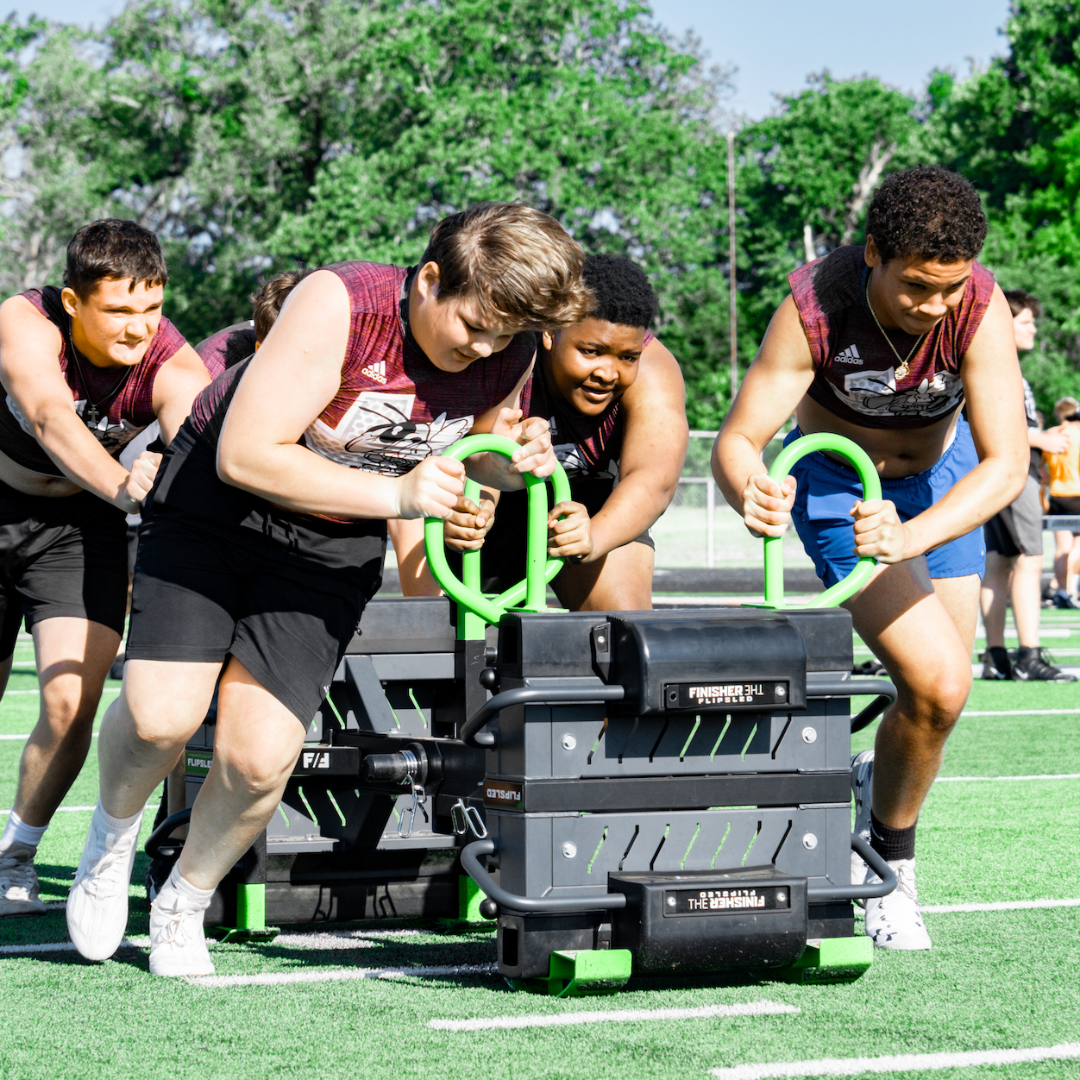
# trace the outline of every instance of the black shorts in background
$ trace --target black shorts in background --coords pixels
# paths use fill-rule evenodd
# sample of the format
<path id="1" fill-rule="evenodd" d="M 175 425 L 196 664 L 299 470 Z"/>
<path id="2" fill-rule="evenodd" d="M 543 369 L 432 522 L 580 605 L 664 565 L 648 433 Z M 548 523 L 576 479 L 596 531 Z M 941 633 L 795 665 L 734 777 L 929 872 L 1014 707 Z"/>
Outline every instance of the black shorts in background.
<path id="1" fill-rule="evenodd" d="M 486 593 L 499 594 L 525 579 L 527 532 L 527 492 L 523 490 L 501 493 L 493 525 L 486 538 L 481 551 L 481 590 Z M 583 504 L 592 518 L 597 514 L 613 491 L 614 479 L 594 479 L 571 481 L 571 500 Z M 447 548 L 447 556 L 450 569 L 460 580 L 462 569 L 460 552 Z M 656 544 L 647 530 L 629 543 L 640 543 L 654 549 Z"/>
<path id="2" fill-rule="evenodd" d="M 123 635 L 127 596 L 127 555 L 125 515 L 91 492 L 56 498 L 25 495 L 0 482 L 0 660 L 11 656 L 24 618 L 27 631 L 50 617 L 75 617 L 98 623 Z"/>
<path id="3" fill-rule="evenodd" d="M 126 659 L 222 663 L 231 654 L 306 726 L 317 711 L 345 649 L 352 637 L 366 603 L 379 587 L 385 550 L 385 522 L 373 520 L 360 526 L 318 522 L 307 525 L 284 513 L 266 512 L 263 530 L 205 519 L 157 508 L 145 517 L 140 530 Z"/>

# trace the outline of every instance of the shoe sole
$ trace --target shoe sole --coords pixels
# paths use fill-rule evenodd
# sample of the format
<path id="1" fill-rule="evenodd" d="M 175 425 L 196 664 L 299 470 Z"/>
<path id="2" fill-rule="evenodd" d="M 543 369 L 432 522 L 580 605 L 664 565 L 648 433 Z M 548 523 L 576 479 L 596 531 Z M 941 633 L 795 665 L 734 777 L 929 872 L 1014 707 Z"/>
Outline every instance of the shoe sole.
<path id="1" fill-rule="evenodd" d="M 48 914 L 48 908 L 44 903 L 0 901 L 0 918 L 16 918 L 38 916 Z M 18 906 L 9 908 L 10 904 L 18 904 Z"/>

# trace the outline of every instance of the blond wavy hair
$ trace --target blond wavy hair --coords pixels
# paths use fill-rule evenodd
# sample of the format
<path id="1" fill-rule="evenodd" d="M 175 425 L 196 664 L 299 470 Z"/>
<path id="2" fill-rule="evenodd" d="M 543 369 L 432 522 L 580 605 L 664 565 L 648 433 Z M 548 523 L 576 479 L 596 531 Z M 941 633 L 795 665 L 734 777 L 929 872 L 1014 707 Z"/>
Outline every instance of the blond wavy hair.
<path id="1" fill-rule="evenodd" d="M 475 303 L 485 325 L 511 331 L 560 329 L 584 321 L 595 307 L 595 297 L 581 279 L 585 256 L 580 246 L 553 217 L 521 204 L 491 202 L 478 204 L 438 221 L 432 232 L 420 265 L 433 261 L 439 268 L 439 299 L 466 298 Z"/>

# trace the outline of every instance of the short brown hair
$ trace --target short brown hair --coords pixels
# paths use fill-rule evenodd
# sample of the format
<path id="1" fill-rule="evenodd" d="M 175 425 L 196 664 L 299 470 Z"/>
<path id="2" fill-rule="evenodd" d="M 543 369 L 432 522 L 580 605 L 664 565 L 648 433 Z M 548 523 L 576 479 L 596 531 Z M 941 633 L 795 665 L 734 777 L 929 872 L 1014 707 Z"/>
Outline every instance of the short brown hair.
<path id="1" fill-rule="evenodd" d="M 1023 290 L 1018 289 L 1004 291 L 1004 295 L 1009 305 L 1013 318 L 1017 317 L 1025 310 L 1029 310 L 1034 317 L 1038 318 L 1042 312 L 1040 300 Z"/>
<path id="2" fill-rule="evenodd" d="M 158 239 L 154 234 L 135 222 L 121 219 L 102 219 L 83 226 L 68 244 L 64 283 L 84 302 L 91 296 L 100 280 L 131 280 L 129 291 L 133 292 L 137 285 L 144 282 L 149 286 L 164 285 L 168 283 L 168 272 Z"/>
<path id="3" fill-rule="evenodd" d="M 489 202 L 475 205 L 439 221 L 432 232 L 420 265 L 433 261 L 439 268 L 439 299 L 466 298 L 475 301 L 486 324 L 509 331 L 553 329 L 574 325 L 588 317 L 594 306 L 594 298 L 582 280 L 584 252 L 555 219 L 526 205 Z"/>
<path id="4" fill-rule="evenodd" d="M 1055 417 L 1059 423 L 1071 417 L 1080 410 L 1080 403 L 1075 398 L 1066 396 L 1060 399 L 1054 404 L 1054 411 Z"/>
<path id="5" fill-rule="evenodd" d="M 299 270 L 286 272 L 264 283 L 252 298 L 254 330 L 256 341 L 261 343 L 269 333 L 275 322 L 285 301 L 297 284 L 310 274 L 313 270 Z"/>

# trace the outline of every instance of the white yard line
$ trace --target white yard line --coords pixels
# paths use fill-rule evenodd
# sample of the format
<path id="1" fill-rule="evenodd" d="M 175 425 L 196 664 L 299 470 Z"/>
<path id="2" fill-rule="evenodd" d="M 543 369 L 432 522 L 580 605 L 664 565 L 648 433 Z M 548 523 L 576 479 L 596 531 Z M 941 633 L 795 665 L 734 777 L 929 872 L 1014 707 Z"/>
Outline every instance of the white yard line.
<path id="1" fill-rule="evenodd" d="M 26 741 L 29 737 L 30 733 L 21 733 L 17 734 L 0 734 L 0 741 Z M 100 733 L 96 731 L 92 733 L 92 738 L 97 738 Z"/>
<path id="2" fill-rule="evenodd" d="M 701 1018 L 757 1016 L 801 1013 L 799 1008 L 765 1000 L 746 1004 L 708 1006 L 693 1008 L 646 1009 L 578 1012 L 549 1015 L 540 1014 L 466 1019 L 433 1019 L 426 1025 L 431 1029 L 461 1032 L 530 1028 L 544 1028 L 603 1023 L 665 1021 Z"/>
<path id="3" fill-rule="evenodd" d="M 1015 710 L 964 710 L 962 717 L 1022 716 L 1065 715 L 1075 715 L 1080 713 L 1080 707 L 1072 709 L 1037 709 Z"/>
<path id="4" fill-rule="evenodd" d="M 950 905 L 932 905 L 920 904 L 920 910 L 925 913 L 960 913 L 1005 911 L 1080 907 L 1080 899 L 1038 899 L 1036 900 L 991 902 L 985 903 L 973 903 Z"/>
<path id="5" fill-rule="evenodd" d="M 854 1076 L 866 1073 L 888 1074 L 985 1066 L 996 1067 L 1052 1060 L 1080 1060 L 1080 1043 L 1067 1043 L 1050 1047 L 1026 1049 L 1004 1049 L 970 1052 L 895 1055 L 873 1058 L 824 1059 L 772 1064 L 749 1064 L 709 1070 L 717 1080 L 771 1080 L 779 1078 Z"/>
<path id="6" fill-rule="evenodd" d="M 37 695 L 40 692 L 38 688 L 32 689 L 9 689 L 4 692 L 3 696 L 22 694 L 33 694 Z M 111 687 L 104 687 L 101 694 L 115 693 L 119 693 L 121 686 L 115 686 Z"/>
<path id="7" fill-rule="evenodd" d="M 86 806 L 62 806 L 58 808 L 56 812 L 92 812 L 97 808 L 93 804 Z M 0 809 L 0 816 L 11 814 L 11 808 Z"/>
<path id="8" fill-rule="evenodd" d="M 265 986 L 375 979 L 387 979 L 411 977 L 430 978 L 472 976 L 489 976 L 497 973 L 497 965 L 493 963 L 483 964 L 424 966 L 388 968 L 349 968 L 319 969 L 271 974 L 232 976 L 213 976 L 191 977 L 187 981 L 193 985 L 210 988 L 220 988 L 244 986 Z"/>
<path id="9" fill-rule="evenodd" d="M 959 776 L 937 777 L 935 782 L 1004 782 L 1073 780 L 1080 779 L 1080 773 L 1071 773 L 1069 774 L 1040 774 L 1013 776 L 994 776 L 990 777 L 970 776 Z"/>
<path id="10" fill-rule="evenodd" d="M 420 930 L 388 930 L 370 932 L 348 931 L 292 934 L 280 934 L 269 943 L 276 947 L 293 948 L 314 951 L 328 951 L 375 948 L 381 939 L 420 935 Z M 52 943 L 20 944 L 0 946 L 0 955 L 24 955 L 74 951 L 75 947 L 70 941 Z M 133 937 L 123 939 L 119 948 L 132 948 L 149 949 L 150 937 Z M 66 904 L 53 902 L 48 905 L 50 910 L 66 909 Z M 208 946 L 213 949 L 217 943 L 209 939 Z"/>

